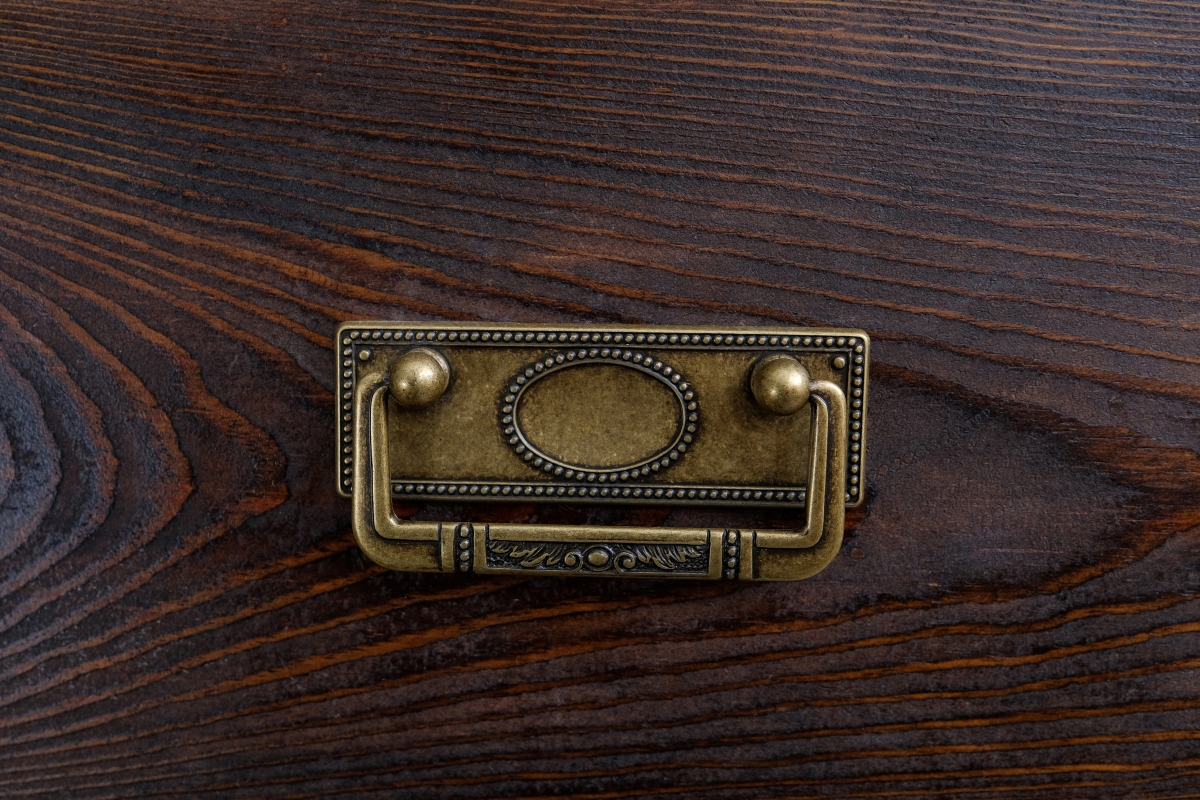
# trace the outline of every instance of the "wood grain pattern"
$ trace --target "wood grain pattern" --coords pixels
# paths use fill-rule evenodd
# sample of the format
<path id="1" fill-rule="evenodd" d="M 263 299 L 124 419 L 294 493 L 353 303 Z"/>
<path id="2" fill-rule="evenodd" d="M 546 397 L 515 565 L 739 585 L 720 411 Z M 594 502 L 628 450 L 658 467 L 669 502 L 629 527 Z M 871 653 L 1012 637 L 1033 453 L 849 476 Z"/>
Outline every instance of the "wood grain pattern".
<path id="1" fill-rule="evenodd" d="M 0 789 L 4 798 L 649 797 L 1189 798 L 1200 793 L 1200 8 L 1165 0 L 1029 2 L 623 3 L 199 3 L 4 0 L 0 12 Z M 845 325 L 868 329 L 875 343 L 867 505 L 851 515 L 845 552 L 818 578 L 798 584 L 726 586 L 390 575 L 367 564 L 350 541 L 348 506 L 333 490 L 331 332 L 351 318 Z M 703 524 L 702 511 L 585 511 L 519 506 L 486 509 L 496 519 L 631 517 L 640 523 Z M 412 508 L 406 512 L 453 516 L 462 509 Z"/>

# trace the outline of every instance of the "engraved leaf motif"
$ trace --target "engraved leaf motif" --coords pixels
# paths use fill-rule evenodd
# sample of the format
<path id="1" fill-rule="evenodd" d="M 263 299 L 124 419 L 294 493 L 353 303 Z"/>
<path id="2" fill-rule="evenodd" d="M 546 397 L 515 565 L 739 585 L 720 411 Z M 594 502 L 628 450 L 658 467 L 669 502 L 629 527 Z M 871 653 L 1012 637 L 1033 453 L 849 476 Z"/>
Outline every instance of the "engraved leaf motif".
<path id="1" fill-rule="evenodd" d="M 519 562 L 520 566 L 527 568 L 555 567 L 561 564 L 570 568 L 578 567 L 582 563 L 580 550 L 577 546 L 563 543 L 541 543 L 494 541 L 488 541 L 488 548 L 491 552 L 508 556 Z"/>
<path id="2" fill-rule="evenodd" d="M 636 545 L 621 548 L 615 560 L 619 569 L 633 569 L 637 564 L 650 565 L 662 570 L 673 570 L 691 560 L 705 557 L 706 553 L 701 547 L 684 545 Z"/>

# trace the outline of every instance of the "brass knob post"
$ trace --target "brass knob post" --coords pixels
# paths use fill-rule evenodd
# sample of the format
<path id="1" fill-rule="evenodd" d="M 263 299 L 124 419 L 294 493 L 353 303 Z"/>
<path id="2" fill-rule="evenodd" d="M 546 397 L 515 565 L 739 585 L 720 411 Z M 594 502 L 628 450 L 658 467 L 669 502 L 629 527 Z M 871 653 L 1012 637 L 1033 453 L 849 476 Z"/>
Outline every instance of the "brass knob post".
<path id="1" fill-rule="evenodd" d="M 450 367 L 445 358 L 439 353 L 427 348 L 416 348 L 406 352 L 393 363 L 390 369 L 390 393 L 398 405 L 407 408 L 421 408 L 431 405 L 443 395 L 449 384 L 450 378 Z"/>
<path id="2" fill-rule="evenodd" d="M 796 358 L 785 354 L 771 354 L 760 360 L 753 368 L 750 379 L 751 392 L 759 406 L 773 413 L 783 416 L 794 414 L 808 403 L 810 394 L 810 380 L 808 371 Z"/>

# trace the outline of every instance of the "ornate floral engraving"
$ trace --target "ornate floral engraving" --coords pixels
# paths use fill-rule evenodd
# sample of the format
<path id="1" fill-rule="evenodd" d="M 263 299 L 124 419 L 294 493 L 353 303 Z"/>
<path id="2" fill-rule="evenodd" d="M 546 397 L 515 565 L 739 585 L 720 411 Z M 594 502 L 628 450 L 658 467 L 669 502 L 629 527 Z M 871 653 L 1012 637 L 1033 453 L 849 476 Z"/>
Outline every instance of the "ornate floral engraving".
<path id="1" fill-rule="evenodd" d="M 550 543 L 489 540 L 487 546 L 487 565 L 491 568 L 502 568 L 550 571 L 640 573 L 695 574 L 708 572 L 708 547 L 692 545 L 585 543 Z"/>

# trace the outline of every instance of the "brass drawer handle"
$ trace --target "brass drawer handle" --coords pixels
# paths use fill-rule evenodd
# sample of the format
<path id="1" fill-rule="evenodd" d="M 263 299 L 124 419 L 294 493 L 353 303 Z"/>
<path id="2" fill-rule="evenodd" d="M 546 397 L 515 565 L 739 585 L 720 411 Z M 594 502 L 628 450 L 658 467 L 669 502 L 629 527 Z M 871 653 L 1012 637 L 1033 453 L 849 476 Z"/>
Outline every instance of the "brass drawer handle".
<path id="1" fill-rule="evenodd" d="M 842 542 L 845 507 L 860 502 L 869 340 L 860 330 L 690 329 L 355 322 L 339 327 L 339 489 L 352 496 L 354 533 L 361 548 L 376 563 L 395 570 L 715 579 L 791 580 L 809 577 L 831 562 Z M 802 510 L 803 527 L 795 530 L 612 527 L 403 521 L 393 512 L 394 497 L 464 501 L 518 499 L 523 502 L 652 503 L 785 506 Z"/>

